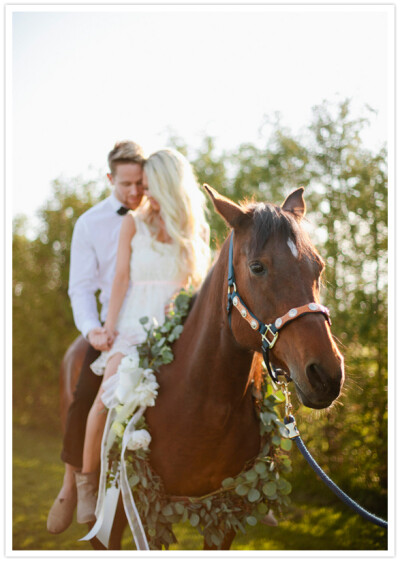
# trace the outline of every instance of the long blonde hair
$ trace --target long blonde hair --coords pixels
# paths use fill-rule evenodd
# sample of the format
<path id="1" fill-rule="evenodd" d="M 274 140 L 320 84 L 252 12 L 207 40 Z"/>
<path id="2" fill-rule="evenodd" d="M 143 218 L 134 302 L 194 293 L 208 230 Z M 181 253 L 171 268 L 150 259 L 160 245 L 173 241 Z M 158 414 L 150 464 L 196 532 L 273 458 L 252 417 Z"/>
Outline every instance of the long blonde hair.
<path id="1" fill-rule="evenodd" d="M 209 228 L 205 218 L 205 198 L 199 187 L 190 164 L 184 156 L 172 148 L 166 148 L 153 153 L 146 161 L 144 167 L 147 176 L 150 195 L 160 204 L 160 215 L 164 222 L 168 234 L 174 242 L 178 244 L 180 251 L 181 270 L 186 273 L 191 279 L 193 285 L 196 289 L 204 278 L 210 265 Z M 150 223 L 154 221 L 154 215 L 149 207 L 145 211 L 145 219 Z"/>

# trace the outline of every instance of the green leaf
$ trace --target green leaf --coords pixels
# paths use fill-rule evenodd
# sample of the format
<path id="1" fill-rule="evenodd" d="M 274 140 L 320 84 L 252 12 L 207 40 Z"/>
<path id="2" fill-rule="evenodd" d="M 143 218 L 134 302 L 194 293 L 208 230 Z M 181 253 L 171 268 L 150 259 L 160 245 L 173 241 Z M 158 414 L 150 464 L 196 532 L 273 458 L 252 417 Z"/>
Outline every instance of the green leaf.
<path id="1" fill-rule="evenodd" d="M 267 513 L 268 509 L 267 505 L 263 503 L 259 503 L 257 506 L 257 509 L 258 513 L 262 515 Z"/>
<path id="2" fill-rule="evenodd" d="M 149 322 L 149 318 L 145 316 L 146 317 L 141 317 L 139 320 L 140 324 L 144 325 L 148 323 Z"/>
<path id="3" fill-rule="evenodd" d="M 258 478 L 258 474 L 253 468 L 245 473 L 245 477 L 248 482 L 253 482 L 257 480 Z"/>
<path id="4" fill-rule="evenodd" d="M 173 515 L 173 510 L 171 505 L 169 504 L 167 504 L 167 505 L 163 507 L 162 512 L 163 515 L 167 517 Z"/>
<path id="5" fill-rule="evenodd" d="M 234 479 L 232 477 L 228 477 L 222 481 L 222 486 L 225 487 L 230 487 L 234 483 Z"/>
<path id="6" fill-rule="evenodd" d="M 277 481 L 277 487 L 281 494 L 286 495 L 290 494 L 291 490 L 292 492 L 292 487 L 291 483 L 286 480 L 282 478 Z"/>
<path id="7" fill-rule="evenodd" d="M 183 325 L 178 325 L 173 329 L 172 333 L 174 336 L 174 337 L 178 338 L 181 334 L 184 328 Z"/>
<path id="8" fill-rule="evenodd" d="M 200 518 L 198 514 L 194 513 L 192 513 L 189 520 L 191 525 L 194 527 L 196 527 L 198 524 L 200 520 Z"/>
<path id="9" fill-rule="evenodd" d="M 254 502 L 258 500 L 261 496 L 260 492 L 257 489 L 253 488 L 254 489 L 250 489 L 247 496 L 248 500 L 253 503 Z"/>
<path id="10" fill-rule="evenodd" d="M 246 485 L 242 484 L 239 484 L 235 489 L 236 493 L 240 496 L 244 496 L 248 494 L 249 489 Z"/>
<path id="11" fill-rule="evenodd" d="M 281 441 L 281 445 L 280 445 L 282 450 L 286 451 L 290 451 L 292 448 L 292 440 L 290 439 L 282 439 Z"/>
<path id="12" fill-rule="evenodd" d="M 260 475 L 264 474 L 267 470 L 267 468 L 264 462 L 260 461 L 256 463 L 254 467 L 254 470 Z"/>
<path id="13" fill-rule="evenodd" d="M 176 502 L 174 505 L 175 510 L 178 514 L 182 515 L 184 512 L 184 505 L 180 503 Z"/>
<path id="14" fill-rule="evenodd" d="M 134 487 L 138 482 L 139 484 L 140 479 L 138 475 L 137 474 L 133 474 L 128 480 L 130 487 Z"/>
<path id="15" fill-rule="evenodd" d="M 247 515 L 246 520 L 249 525 L 255 526 L 257 523 L 257 519 L 253 516 L 248 516 Z"/>
<path id="16" fill-rule="evenodd" d="M 260 415 L 261 420 L 263 421 L 266 426 L 272 422 L 274 422 L 277 418 L 277 416 L 275 412 L 272 413 L 268 412 L 262 412 Z"/>
<path id="17" fill-rule="evenodd" d="M 279 435 L 275 434 L 274 434 L 272 438 L 272 441 L 273 445 L 278 446 L 281 444 L 281 439 Z"/>
<path id="18" fill-rule="evenodd" d="M 275 482 L 269 482 L 265 484 L 262 489 L 263 492 L 266 497 L 271 498 L 276 494 L 277 486 Z"/>
<path id="19" fill-rule="evenodd" d="M 262 454 L 263 456 L 267 456 L 270 450 L 270 443 L 266 443 L 263 448 L 262 450 Z"/>

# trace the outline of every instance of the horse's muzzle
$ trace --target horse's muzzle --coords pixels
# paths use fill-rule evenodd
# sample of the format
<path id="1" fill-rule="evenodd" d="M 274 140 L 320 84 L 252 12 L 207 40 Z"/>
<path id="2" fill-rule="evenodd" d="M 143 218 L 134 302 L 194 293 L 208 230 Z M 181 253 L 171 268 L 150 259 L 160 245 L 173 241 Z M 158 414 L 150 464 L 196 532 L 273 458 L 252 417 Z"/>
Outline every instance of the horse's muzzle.
<path id="1" fill-rule="evenodd" d="M 303 384 L 302 388 L 295 381 L 296 390 L 299 398 L 305 406 L 315 409 L 321 409 L 329 407 L 332 403 L 340 394 L 344 379 L 344 371 L 342 365 L 333 372 L 329 372 L 319 363 L 315 361 L 311 361 L 305 368 L 305 372 L 307 383 L 307 390 Z"/>

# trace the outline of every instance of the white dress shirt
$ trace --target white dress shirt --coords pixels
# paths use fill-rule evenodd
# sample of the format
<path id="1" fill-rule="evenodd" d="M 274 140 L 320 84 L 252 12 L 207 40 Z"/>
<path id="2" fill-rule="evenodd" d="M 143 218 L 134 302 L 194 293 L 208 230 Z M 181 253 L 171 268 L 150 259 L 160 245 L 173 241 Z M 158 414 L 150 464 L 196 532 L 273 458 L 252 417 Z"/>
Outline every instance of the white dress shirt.
<path id="1" fill-rule="evenodd" d="M 74 228 L 71 245 L 69 288 L 68 292 L 71 302 L 75 325 L 85 338 L 93 328 L 101 327 L 101 322 L 105 322 L 115 271 L 117 250 L 120 230 L 123 218 L 117 211 L 122 205 L 113 194 L 79 216 Z M 100 323 L 95 294 L 100 289 L 99 299 L 101 304 Z"/>

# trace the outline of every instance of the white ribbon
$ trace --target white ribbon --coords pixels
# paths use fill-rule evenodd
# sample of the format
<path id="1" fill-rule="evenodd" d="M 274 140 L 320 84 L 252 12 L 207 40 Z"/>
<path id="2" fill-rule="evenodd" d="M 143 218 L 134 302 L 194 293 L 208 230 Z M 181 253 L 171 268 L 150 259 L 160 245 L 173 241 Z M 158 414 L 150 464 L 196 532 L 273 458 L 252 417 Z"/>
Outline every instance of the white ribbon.
<path id="1" fill-rule="evenodd" d="M 124 456 L 126 448 L 132 435 L 135 430 L 135 425 L 145 412 L 146 408 L 142 406 L 133 416 L 126 427 L 123 436 L 121 457 L 120 464 L 120 482 L 119 487 L 115 484 L 106 490 L 106 486 L 108 463 L 108 453 L 114 441 L 114 435 L 111 426 L 115 419 L 119 416 L 114 407 L 109 410 L 103 435 L 101 451 L 101 468 L 98 497 L 96 508 L 96 522 L 88 534 L 80 540 L 89 540 L 95 537 L 107 548 L 114 520 L 120 492 L 121 491 L 124 508 L 130 528 L 138 550 L 150 550 L 143 526 L 132 495 L 128 480 Z"/>
<path id="2" fill-rule="evenodd" d="M 132 435 L 135 430 L 135 426 L 137 422 L 143 414 L 146 408 L 142 406 L 132 418 L 127 425 L 123 436 L 121 458 L 120 477 L 120 481 L 123 503 L 125 511 L 132 534 L 134 538 L 137 550 L 149 550 L 149 547 L 144 529 L 138 512 L 136 507 L 128 480 L 124 456 L 126 448 Z"/>

